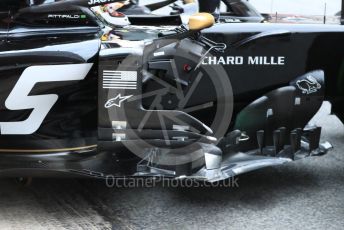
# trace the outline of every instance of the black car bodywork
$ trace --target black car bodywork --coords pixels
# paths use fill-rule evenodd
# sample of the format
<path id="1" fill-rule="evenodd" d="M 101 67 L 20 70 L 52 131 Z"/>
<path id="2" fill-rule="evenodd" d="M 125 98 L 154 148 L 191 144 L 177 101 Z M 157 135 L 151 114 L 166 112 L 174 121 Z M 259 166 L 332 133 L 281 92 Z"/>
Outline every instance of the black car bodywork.
<path id="1" fill-rule="evenodd" d="M 193 177 L 211 181 L 220 180 L 249 171 L 268 166 L 281 164 L 306 157 L 325 154 L 331 146 L 327 143 L 320 144 L 321 127 L 306 125 L 319 109 L 325 99 L 332 103 L 334 113 L 343 119 L 344 87 L 344 26 L 257 24 L 218 24 L 202 31 L 191 31 L 183 27 L 171 30 L 164 28 L 129 28 L 115 29 L 114 34 L 119 37 L 117 41 L 100 42 L 104 27 L 93 14 L 86 1 L 71 0 L 17 9 L 9 7 L 1 12 L 0 31 L 1 114 L 0 171 L 2 176 L 87 176 L 101 178 L 111 175 L 116 177 L 141 176 Z"/>

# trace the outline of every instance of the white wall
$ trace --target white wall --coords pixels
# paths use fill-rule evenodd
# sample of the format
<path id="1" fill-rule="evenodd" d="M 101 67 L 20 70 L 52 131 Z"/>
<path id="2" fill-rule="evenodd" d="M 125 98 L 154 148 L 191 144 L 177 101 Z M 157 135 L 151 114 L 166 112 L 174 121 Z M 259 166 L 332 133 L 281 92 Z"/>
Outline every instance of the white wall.
<path id="1" fill-rule="evenodd" d="M 331 16 L 335 14 L 341 10 L 341 0 L 249 0 L 249 2 L 255 6 L 260 12 L 265 13 L 274 13 L 277 11 L 280 13 L 284 13 L 310 15 L 324 15 L 324 6 L 327 1 L 327 15 Z M 140 4 L 145 4 L 149 3 L 158 2 L 162 0 L 140 0 Z M 270 11 L 272 7 L 272 12 Z"/>
<path id="2" fill-rule="evenodd" d="M 333 15 L 337 13 L 337 12 L 341 10 L 341 0 L 249 0 L 249 2 L 255 6 L 260 12 L 267 13 L 275 13 L 276 11 L 280 13 L 285 13 L 309 15 L 323 15 L 324 11 L 325 1 L 327 4 L 327 15 Z"/>

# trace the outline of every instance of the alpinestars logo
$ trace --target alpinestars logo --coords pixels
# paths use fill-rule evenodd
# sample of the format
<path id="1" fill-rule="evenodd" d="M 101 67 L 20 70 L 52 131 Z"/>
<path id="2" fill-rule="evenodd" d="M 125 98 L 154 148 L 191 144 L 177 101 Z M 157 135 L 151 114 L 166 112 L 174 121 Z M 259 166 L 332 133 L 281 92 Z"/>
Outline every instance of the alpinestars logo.
<path id="1" fill-rule="evenodd" d="M 126 96 L 121 96 L 121 94 L 120 94 L 118 95 L 117 96 L 117 97 L 111 99 L 106 102 L 105 107 L 106 108 L 108 109 L 114 106 L 119 107 L 117 108 L 121 108 L 122 104 L 127 100 L 133 96 L 134 95 Z"/>

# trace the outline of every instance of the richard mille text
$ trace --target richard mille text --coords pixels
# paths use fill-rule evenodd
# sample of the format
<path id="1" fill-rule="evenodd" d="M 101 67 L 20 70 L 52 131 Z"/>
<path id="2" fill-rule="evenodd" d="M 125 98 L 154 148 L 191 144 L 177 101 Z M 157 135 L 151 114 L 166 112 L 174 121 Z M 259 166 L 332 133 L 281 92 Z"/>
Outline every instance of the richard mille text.
<path id="1" fill-rule="evenodd" d="M 206 57 L 203 62 L 202 64 L 205 65 L 262 65 L 277 66 L 281 66 L 285 65 L 287 59 L 283 56 L 273 57 L 275 56 L 250 56 L 246 57 L 240 56 L 229 56 L 225 57 L 221 56 L 222 57 Z"/>

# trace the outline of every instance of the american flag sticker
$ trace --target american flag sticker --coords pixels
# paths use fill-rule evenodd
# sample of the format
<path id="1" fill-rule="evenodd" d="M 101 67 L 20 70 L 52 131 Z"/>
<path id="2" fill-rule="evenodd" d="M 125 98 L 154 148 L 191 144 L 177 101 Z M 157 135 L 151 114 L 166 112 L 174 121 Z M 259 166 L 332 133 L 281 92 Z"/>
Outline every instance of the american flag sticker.
<path id="1" fill-rule="evenodd" d="M 137 89 L 137 72 L 135 71 L 118 71 L 104 70 L 103 73 L 103 88 L 106 89 Z"/>

